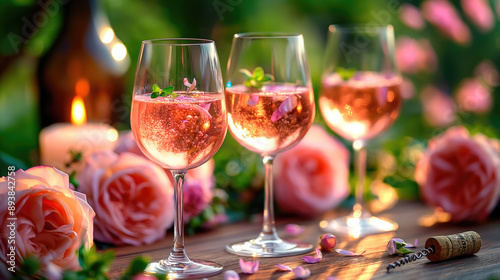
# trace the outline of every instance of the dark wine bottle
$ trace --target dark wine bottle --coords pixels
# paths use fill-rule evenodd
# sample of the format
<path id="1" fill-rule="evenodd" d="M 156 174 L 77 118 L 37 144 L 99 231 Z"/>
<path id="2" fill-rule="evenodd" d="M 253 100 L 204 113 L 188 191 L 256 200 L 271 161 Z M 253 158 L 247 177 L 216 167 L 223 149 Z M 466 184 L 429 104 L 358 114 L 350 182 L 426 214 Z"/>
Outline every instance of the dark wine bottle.
<path id="1" fill-rule="evenodd" d="M 71 104 L 75 96 L 81 96 L 84 101 L 88 121 L 114 124 L 127 121 L 123 113 L 124 80 L 130 61 L 126 48 L 116 36 L 100 6 L 98 0 L 68 0 L 61 4 L 63 13 L 63 22 L 59 35 L 52 47 L 40 60 L 37 72 L 40 92 L 39 99 L 41 128 L 57 122 L 71 122 Z"/>

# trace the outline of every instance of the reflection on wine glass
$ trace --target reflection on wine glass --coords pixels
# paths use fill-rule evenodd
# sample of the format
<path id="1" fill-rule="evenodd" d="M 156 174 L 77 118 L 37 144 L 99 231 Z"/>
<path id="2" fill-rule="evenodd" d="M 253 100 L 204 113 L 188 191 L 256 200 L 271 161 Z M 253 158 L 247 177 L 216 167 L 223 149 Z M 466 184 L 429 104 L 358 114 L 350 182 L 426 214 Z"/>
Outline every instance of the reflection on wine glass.
<path id="1" fill-rule="evenodd" d="M 262 155 L 265 168 L 265 202 L 263 216 L 263 226 L 260 234 L 257 238 L 244 242 L 225 246 L 229 252 L 240 255 L 259 257 L 274 257 L 301 254 L 312 250 L 312 245 L 303 243 L 285 241 L 278 237 L 274 224 L 272 168 L 273 160 L 277 153 L 292 147 L 300 141 L 306 133 L 313 121 L 315 110 L 314 98 L 310 80 L 302 35 L 298 34 L 264 33 L 235 34 L 228 64 L 226 87 L 226 102 L 228 110 L 228 121 L 231 133 L 239 143 L 248 149 Z"/>
<path id="2" fill-rule="evenodd" d="M 364 207 L 363 199 L 365 180 L 366 158 L 366 141 L 378 135 L 392 125 L 398 116 L 402 101 L 400 90 L 402 80 L 394 66 L 393 51 L 394 38 L 392 26 L 381 27 L 347 26 L 330 25 L 326 54 L 326 66 L 322 79 L 322 88 L 319 103 L 322 114 L 328 126 L 343 138 L 353 141 L 353 149 L 355 153 L 355 168 L 357 175 L 357 179 L 355 195 L 356 202 L 352 213 L 348 216 L 331 220 L 327 225 L 323 224 L 323 228 L 327 231 L 346 233 L 356 238 L 365 235 L 382 232 L 396 230 L 398 225 L 391 221 L 372 216 Z"/>
<path id="3" fill-rule="evenodd" d="M 134 136 L 142 152 L 150 159 L 166 169 L 170 169 L 175 180 L 174 193 L 175 212 L 174 229 L 174 245 L 168 258 L 149 265 L 146 271 L 152 274 L 166 274 L 168 279 L 184 279 L 199 278 L 217 274 L 222 271 L 222 266 L 212 262 L 190 260 L 185 252 L 184 245 L 183 210 L 183 195 L 182 188 L 187 170 L 199 166 L 209 160 L 219 149 L 225 137 L 227 126 L 226 110 L 220 66 L 214 42 L 210 40 L 194 39 L 163 39 L 143 41 L 135 78 L 131 117 L 131 125 Z"/>

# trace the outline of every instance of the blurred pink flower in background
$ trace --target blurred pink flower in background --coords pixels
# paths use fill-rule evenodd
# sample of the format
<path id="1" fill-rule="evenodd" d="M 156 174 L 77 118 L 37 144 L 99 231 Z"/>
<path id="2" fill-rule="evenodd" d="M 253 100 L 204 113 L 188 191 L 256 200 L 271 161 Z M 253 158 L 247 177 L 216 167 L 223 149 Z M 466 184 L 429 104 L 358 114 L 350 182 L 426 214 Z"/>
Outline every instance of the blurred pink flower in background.
<path id="1" fill-rule="evenodd" d="M 86 200 L 85 195 L 70 189 L 68 175 L 54 168 L 45 166 L 31 168 L 25 171 L 21 170 L 16 171 L 11 177 L 15 179 L 15 216 L 17 220 L 15 251 L 15 266 L 23 262 L 25 258 L 31 255 L 36 256 L 41 263 L 40 273 L 45 276 L 65 270 L 79 270 L 80 268 L 76 252 L 83 244 L 88 250 L 93 244 L 93 224 L 94 212 Z M 10 247 L 14 244 L 8 243 L 9 231 L 8 211 L 9 181 L 6 177 L 0 177 L 0 223 L 2 227 L 0 238 L 0 261 L 6 264 L 9 260 Z"/>
<path id="2" fill-rule="evenodd" d="M 212 158 L 208 162 L 196 168 L 188 170 L 184 184 L 184 222 L 188 222 L 192 218 L 200 214 L 205 208 L 209 206 L 212 201 L 215 184 L 215 177 L 213 176 L 214 168 L 214 162 Z M 133 153 L 141 156 L 148 160 L 146 156 L 142 152 L 137 145 L 132 132 L 121 132 L 114 152 L 120 154 L 126 152 Z M 169 170 L 164 170 L 173 187 L 173 178 Z"/>
<path id="3" fill-rule="evenodd" d="M 185 182 L 183 186 L 184 198 L 184 222 L 188 222 L 191 218 L 200 214 L 205 208 L 209 206 L 212 201 L 215 184 L 215 179 L 213 175 L 214 167 L 214 161 L 212 160 L 194 169 L 188 171 Z"/>
<path id="4" fill-rule="evenodd" d="M 403 78 L 401 86 L 401 94 L 404 99 L 409 99 L 413 97 L 414 96 L 415 88 L 411 80 L 407 78 Z"/>
<path id="5" fill-rule="evenodd" d="M 468 78 L 463 80 L 460 84 L 456 94 L 456 99 L 458 104 L 463 110 L 476 113 L 486 113 L 490 112 L 493 104 L 491 89 L 476 78 Z"/>
<path id="6" fill-rule="evenodd" d="M 474 24 L 476 24 L 481 31 L 486 32 L 490 31 L 493 27 L 495 23 L 494 15 L 490 6 L 489 5 L 489 1 L 483 0 L 461 0 L 462 8 L 464 12 Z"/>
<path id="7" fill-rule="evenodd" d="M 475 67 L 474 71 L 474 75 L 478 78 L 482 80 L 490 86 L 494 87 L 498 85 L 499 81 L 499 74 L 497 69 L 494 63 L 490 60 L 483 60 Z"/>
<path id="8" fill-rule="evenodd" d="M 452 127 L 436 137 L 429 140 L 427 150 L 420 159 L 415 170 L 415 179 L 420 186 L 420 190 L 423 198 L 428 204 L 442 209 L 451 214 L 451 220 L 455 222 L 467 221 L 472 222 L 485 221 L 498 202 L 500 194 L 500 157 L 499 150 L 492 146 L 485 136 L 477 136 L 471 137 L 465 127 Z"/>
<path id="9" fill-rule="evenodd" d="M 420 72 L 431 72 L 436 70 L 437 66 L 437 60 L 435 52 L 428 40 L 424 39 L 417 41 L 415 39 L 405 36 L 397 38 L 395 53 L 395 58 L 397 66 L 400 70 L 406 73 L 413 74 Z"/>
<path id="10" fill-rule="evenodd" d="M 164 170 L 145 158 L 131 153 L 116 154 L 110 151 L 100 151 L 85 157 L 85 168 L 79 175 L 79 190 L 87 195 L 90 204 L 96 212 L 95 223 L 95 238 L 100 241 L 112 243 L 116 245 L 128 244 L 137 246 L 143 244 L 149 244 L 163 237 L 167 229 L 171 227 L 174 218 L 173 187 Z"/>
<path id="11" fill-rule="evenodd" d="M 425 22 L 418 8 L 413 5 L 409 4 L 404 4 L 400 6 L 400 11 L 399 15 L 402 22 L 406 25 L 414 29 L 418 30 L 422 29 L 425 25 Z"/>
<path id="12" fill-rule="evenodd" d="M 455 105 L 452 98 L 448 95 L 442 92 L 436 88 L 432 86 L 428 86 L 424 88 L 421 94 L 421 100 L 423 108 L 423 114 L 424 118 L 428 124 L 434 127 L 445 127 L 450 125 L 456 121 L 456 112 Z"/>
<path id="13" fill-rule="evenodd" d="M 468 27 L 461 19 L 456 9 L 449 1 L 445 0 L 428 0 L 421 4 L 423 16 L 430 22 L 440 29 L 441 32 L 449 37 L 456 42 L 460 44 L 468 43 L 471 39 L 471 35 L 470 31 Z"/>
<path id="14" fill-rule="evenodd" d="M 320 214 L 337 206 L 349 195 L 348 173 L 349 169 L 349 152 L 340 142 L 330 135 L 320 125 L 312 125 L 302 141 L 294 147 L 278 155 L 275 160 L 275 199 L 280 208 L 286 212 L 309 216 Z"/>

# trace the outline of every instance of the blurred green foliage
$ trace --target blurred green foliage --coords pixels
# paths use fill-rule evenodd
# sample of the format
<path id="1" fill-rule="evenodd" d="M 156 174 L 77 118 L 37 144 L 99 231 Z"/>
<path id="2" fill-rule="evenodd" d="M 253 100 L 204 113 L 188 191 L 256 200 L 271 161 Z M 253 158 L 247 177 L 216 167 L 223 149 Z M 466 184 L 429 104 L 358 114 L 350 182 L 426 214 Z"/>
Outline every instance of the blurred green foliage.
<path id="1" fill-rule="evenodd" d="M 275 31 L 300 33 L 304 35 L 308 59 L 316 99 L 319 95 L 319 85 L 323 69 L 323 57 L 328 25 L 334 23 L 379 24 L 394 24 L 396 36 L 409 36 L 416 39 L 427 38 L 435 49 L 438 60 L 437 72 L 409 75 L 415 86 L 415 97 L 405 101 L 399 118 L 391 129 L 370 143 L 369 150 L 382 149 L 395 157 L 400 167 L 394 174 L 388 174 L 384 181 L 396 187 L 402 198 L 418 198 L 418 189 L 408 169 L 414 168 L 414 163 L 407 158 L 404 150 L 415 145 L 424 147 L 426 140 L 444 130 L 431 127 L 422 120 L 422 107 L 419 93 L 426 85 L 437 85 L 451 95 L 465 77 L 471 77 L 477 64 L 484 59 L 489 59 L 498 67 L 500 63 L 500 28 L 496 19 L 494 29 L 487 33 L 480 32 L 471 24 L 461 9 L 459 0 L 451 1 L 458 10 L 462 18 L 470 27 L 473 39 L 470 44 L 459 45 L 446 38 L 436 27 L 427 22 L 424 29 L 416 31 L 404 25 L 395 10 L 403 3 L 410 3 L 418 7 L 424 1 L 374 0 L 310 0 L 193 0 L 189 1 L 133 0 L 112 1 L 102 0 L 100 4 L 106 12 L 117 37 L 121 39 L 127 48 L 132 61 L 128 74 L 127 85 L 128 90 L 124 97 L 130 105 L 131 91 L 141 41 L 146 39 L 172 37 L 192 37 L 215 39 L 224 75 L 233 35 L 240 32 L 261 31 Z M 38 164 L 38 153 L 37 86 L 34 73 L 40 56 L 49 49 L 55 38 L 62 22 L 60 12 L 52 15 L 17 52 L 7 35 L 12 33 L 21 34 L 25 18 L 29 18 L 39 6 L 39 0 L 3 0 L 0 5 L 0 176 L 7 172 L 6 166 L 12 164 L 19 167 L 28 167 Z M 261 211 L 262 167 L 259 157 L 240 146 L 228 133 L 227 139 L 218 154 L 214 158 L 216 162 L 215 174 L 218 186 L 228 191 L 230 207 L 248 213 Z M 500 107 L 497 88 L 493 93 L 495 102 L 490 115 L 460 114 L 456 124 L 464 124 L 474 132 L 482 132 L 490 136 L 497 136 L 500 128 Z M 373 176 L 379 168 L 375 165 L 370 167 L 368 175 Z M 315 122 L 324 123 L 318 110 Z"/>

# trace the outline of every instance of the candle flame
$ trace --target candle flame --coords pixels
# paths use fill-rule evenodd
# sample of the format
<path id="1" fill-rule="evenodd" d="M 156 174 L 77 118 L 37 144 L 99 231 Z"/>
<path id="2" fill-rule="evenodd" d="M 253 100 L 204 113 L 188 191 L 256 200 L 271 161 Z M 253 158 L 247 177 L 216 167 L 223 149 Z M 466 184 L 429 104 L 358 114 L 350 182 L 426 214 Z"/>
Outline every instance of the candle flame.
<path id="1" fill-rule="evenodd" d="M 71 122 L 76 125 L 81 125 L 85 123 L 87 118 L 86 115 L 85 106 L 82 97 L 76 95 L 73 99 L 72 103 L 71 116 Z"/>

